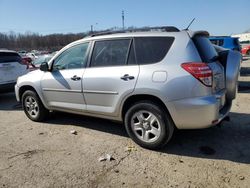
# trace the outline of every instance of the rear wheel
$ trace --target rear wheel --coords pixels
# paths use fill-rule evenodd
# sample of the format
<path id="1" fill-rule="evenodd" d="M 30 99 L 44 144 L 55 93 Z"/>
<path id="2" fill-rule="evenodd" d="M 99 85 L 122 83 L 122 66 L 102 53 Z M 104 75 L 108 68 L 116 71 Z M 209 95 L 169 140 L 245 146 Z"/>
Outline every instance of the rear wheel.
<path id="1" fill-rule="evenodd" d="M 125 126 L 127 131 L 129 135 L 132 139 L 134 141 L 139 145 L 146 148 L 151 149 L 157 149 L 163 147 L 171 138 L 173 134 L 174 128 L 173 122 L 167 112 L 161 109 L 158 105 L 153 103 L 150 101 L 144 101 L 137 103 L 130 108 L 127 112 L 125 116 Z"/>
<path id="2" fill-rule="evenodd" d="M 250 51 L 249 49 L 246 53 L 246 55 L 250 56 Z"/>
<path id="3" fill-rule="evenodd" d="M 46 119 L 49 113 L 49 111 L 45 108 L 37 94 L 33 91 L 32 90 L 28 90 L 27 92 L 26 90 L 22 96 L 22 104 L 24 111 L 28 118 L 32 120 L 33 121 L 40 122 Z"/>

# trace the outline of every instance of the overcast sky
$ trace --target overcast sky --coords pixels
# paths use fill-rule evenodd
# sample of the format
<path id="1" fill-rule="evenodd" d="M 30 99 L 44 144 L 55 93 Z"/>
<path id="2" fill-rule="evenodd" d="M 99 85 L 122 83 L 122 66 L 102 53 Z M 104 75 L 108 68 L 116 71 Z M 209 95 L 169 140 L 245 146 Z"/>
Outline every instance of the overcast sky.
<path id="1" fill-rule="evenodd" d="M 250 28 L 250 1 L 248 0 L 159 0 L 87 0 L 0 0 L 0 32 L 7 32 L 11 31 L 23 33 L 27 31 L 36 32 L 41 34 L 60 33 L 71 33 L 84 32 L 90 30 L 90 26 L 93 25 L 95 30 L 106 29 L 112 27 L 122 27 L 121 15 L 121 11 L 125 10 L 125 26 L 152 26 L 173 25 L 183 30 L 193 18 L 197 18 L 190 28 L 192 30 L 207 30 L 213 35 L 229 35 L 243 32 Z"/>

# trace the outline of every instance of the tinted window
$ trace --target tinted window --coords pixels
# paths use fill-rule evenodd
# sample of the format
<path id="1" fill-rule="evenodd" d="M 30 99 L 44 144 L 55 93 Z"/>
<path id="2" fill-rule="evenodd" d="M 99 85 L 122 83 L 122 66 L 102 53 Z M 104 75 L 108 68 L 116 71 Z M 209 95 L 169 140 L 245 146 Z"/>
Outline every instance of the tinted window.
<path id="1" fill-rule="evenodd" d="M 237 46 L 241 45 L 240 44 L 238 38 L 234 38 L 233 41 L 234 39 L 234 44 Z"/>
<path id="2" fill-rule="evenodd" d="M 219 46 L 223 46 L 224 44 L 224 40 L 222 39 L 210 39 L 211 43 L 212 43 Z"/>
<path id="3" fill-rule="evenodd" d="M 219 46 L 223 46 L 224 44 L 224 40 L 220 39 L 222 40 L 218 40 L 218 44 Z"/>
<path id="4" fill-rule="evenodd" d="M 131 39 L 123 39 L 119 40 L 99 41 L 95 42 L 95 44 L 91 61 L 91 67 L 111 66 L 116 66 L 125 65 L 127 60 L 128 52 L 130 44 Z"/>
<path id="5" fill-rule="evenodd" d="M 209 63 L 213 57 L 217 56 L 218 55 L 215 49 L 212 44 L 207 37 L 203 36 L 195 36 L 193 40 L 200 55 L 203 61 Z"/>
<path id="6" fill-rule="evenodd" d="M 140 38 L 135 38 L 135 43 L 136 55 L 138 64 L 146 64 L 155 63 L 161 61 L 165 56 L 169 50 L 174 41 L 174 37 L 138 37 Z"/>
<path id="7" fill-rule="evenodd" d="M 215 45 L 217 45 L 217 40 L 211 39 L 210 38 L 211 43 Z"/>
<path id="8" fill-rule="evenodd" d="M 85 67 L 87 60 L 87 55 L 88 43 L 83 43 L 85 44 L 80 44 L 69 48 L 69 49 L 66 50 L 55 59 L 53 67 L 54 71 L 55 70 L 72 69 Z"/>
<path id="9" fill-rule="evenodd" d="M 0 52 L 0 63 L 11 62 L 21 62 L 21 58 L 17 53 L 11 52 Z"/>

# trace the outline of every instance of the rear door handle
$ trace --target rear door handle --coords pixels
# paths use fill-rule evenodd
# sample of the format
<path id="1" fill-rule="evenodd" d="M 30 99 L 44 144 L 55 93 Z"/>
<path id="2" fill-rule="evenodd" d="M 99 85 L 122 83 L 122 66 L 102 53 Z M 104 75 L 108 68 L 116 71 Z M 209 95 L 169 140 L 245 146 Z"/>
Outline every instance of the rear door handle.
<path id="1" fill-rule="evenodd" d="M 129 74 L 126 74 L 120 78 L 125 81 L 126 81 L 134 79 L 134 76 L 130 76 Z"/>
<path id="2" fill-rule="evenodd" d="M 79 77 L 76 75 L 75 74 L 72 78 L 71 76 L 71 80 L 76 81 L 81 80 L 81 77 Z"/>

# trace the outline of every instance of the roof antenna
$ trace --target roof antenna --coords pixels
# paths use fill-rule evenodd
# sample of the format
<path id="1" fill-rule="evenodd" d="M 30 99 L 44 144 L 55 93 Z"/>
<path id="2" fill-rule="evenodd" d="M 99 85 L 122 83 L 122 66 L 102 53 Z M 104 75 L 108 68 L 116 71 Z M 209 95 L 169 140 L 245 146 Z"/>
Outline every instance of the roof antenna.
<path id="1" fill-rule="evenodd" d="M 188 30 L 190 26 L 191 26 L 195 19 L 194 17 L 191 22 L 189 24 L 187 28 L 183 30 Z"/>

